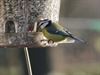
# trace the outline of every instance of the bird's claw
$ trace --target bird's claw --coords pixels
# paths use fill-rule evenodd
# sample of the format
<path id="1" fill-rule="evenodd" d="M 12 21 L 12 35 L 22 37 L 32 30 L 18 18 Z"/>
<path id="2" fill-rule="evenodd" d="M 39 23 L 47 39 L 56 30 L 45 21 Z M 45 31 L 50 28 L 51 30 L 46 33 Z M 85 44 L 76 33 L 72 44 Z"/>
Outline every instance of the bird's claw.
<path id="1" fill-rule="evenodd" d="M 49 45 L 50 44 L 54 44 L 54 41 L 52 40 L 48 40 Z"/>
<path id="2" fill-rule="evenodd" d="M 55 42 L 51 40 L 42 39 L 41 41 L 41 45 L 44 47 L 56 47 L 58 44 Z"/>
<path id="3" fill-rule="evenodd" d="M 48 42 L 47 41 L 49 40 L 43 39 L 41 40 L 40 41 L 42 46 L 45 47 L 46 47 Z"/>

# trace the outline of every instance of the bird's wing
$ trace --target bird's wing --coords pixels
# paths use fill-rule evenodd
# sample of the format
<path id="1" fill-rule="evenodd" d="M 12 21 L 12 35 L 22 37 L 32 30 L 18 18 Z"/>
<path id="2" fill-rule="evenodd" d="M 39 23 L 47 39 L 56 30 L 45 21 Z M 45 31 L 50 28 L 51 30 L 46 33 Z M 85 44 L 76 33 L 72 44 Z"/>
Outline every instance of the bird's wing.
<path id="1" fill-rule="evenodd" d="M 66 31 L 54 28 L 48 28 L 47 31 L 52 34 L 60 35 L 65 36 L 69 36 L 69 35 Z"/>
<path id="2" fill-rule="evenodd" d="M 66 28 L 56 23 L 56 26 L 54 27 L 56 31 L 55 30 L 56 34 L 58 34 L 70 37 L 74 39 L 83 43 L 84 43 L 84 41 L 73 35 L 68 29 L 69 28 Z"/>
<path id="3" fill-rule="evenodd" d="M 58 35 L 69 36 L 69 33 L 66 32 L 63 27 L 56 23 L 56 25 L 54 22 L 53 24 L 47 27 L 46 29 L 49 33 Z"/>

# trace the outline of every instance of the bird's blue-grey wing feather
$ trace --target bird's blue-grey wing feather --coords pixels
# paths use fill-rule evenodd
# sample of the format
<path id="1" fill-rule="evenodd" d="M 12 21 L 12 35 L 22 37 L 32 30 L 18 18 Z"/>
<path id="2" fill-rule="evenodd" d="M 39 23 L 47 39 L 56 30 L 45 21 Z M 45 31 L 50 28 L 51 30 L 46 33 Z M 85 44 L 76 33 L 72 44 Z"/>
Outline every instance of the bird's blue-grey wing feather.
<path id="1" fill-rule="evenodd" d="M 63 29 L 59 29 L 54 26 L 50 26 L 46 28 L 49 33 L 59 35 L 68 36 L 69 34 L 65 31 Z"/>

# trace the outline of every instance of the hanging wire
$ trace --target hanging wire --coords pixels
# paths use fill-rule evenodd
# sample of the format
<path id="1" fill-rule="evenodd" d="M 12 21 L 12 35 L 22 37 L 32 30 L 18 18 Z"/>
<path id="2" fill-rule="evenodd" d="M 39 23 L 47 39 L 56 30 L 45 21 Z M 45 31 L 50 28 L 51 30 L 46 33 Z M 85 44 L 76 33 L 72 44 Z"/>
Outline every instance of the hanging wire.
<path id="1" fill-rule="evenodd" d="M 34 75 L 32 73 L 32 69 L 30 59 L 28 49 L 29 48 L 25 47 L 24 50 L 26 60 L 28 72 L 28 75 Z"/>

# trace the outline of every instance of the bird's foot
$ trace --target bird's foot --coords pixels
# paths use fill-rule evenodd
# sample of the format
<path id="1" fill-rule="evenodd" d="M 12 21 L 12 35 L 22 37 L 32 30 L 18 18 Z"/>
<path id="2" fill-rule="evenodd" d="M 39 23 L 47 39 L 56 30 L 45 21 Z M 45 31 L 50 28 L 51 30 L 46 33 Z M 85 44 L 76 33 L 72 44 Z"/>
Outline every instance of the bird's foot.
<path id="1" fill-rule="evenodd" d="M 56 47 L 58 44 L 52 40 L 48 40 L 48 43 L 50 47 Z"/>
<path id="2" fill-rule="evenodd" d="M 58 44 L 55 42 L 51 40 L 43 39 L 41 41 L 42 46 L 47 47 L 56 47 Z"/>
<path id="3" fill-rule="evenodd" d="M 44 39 L 43 39 L 41 40 L 40 41 L 42 46 L 45 47 L 48 45 L 48 40 Z"/>
<path id="4" fill-rule="evenodd" d="M 48 42 L 49 44 L 53 44 L 54 42 L 54 41 L 49 39 Z"/>

